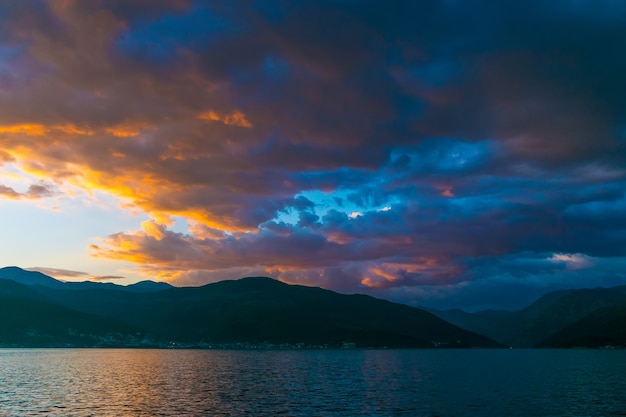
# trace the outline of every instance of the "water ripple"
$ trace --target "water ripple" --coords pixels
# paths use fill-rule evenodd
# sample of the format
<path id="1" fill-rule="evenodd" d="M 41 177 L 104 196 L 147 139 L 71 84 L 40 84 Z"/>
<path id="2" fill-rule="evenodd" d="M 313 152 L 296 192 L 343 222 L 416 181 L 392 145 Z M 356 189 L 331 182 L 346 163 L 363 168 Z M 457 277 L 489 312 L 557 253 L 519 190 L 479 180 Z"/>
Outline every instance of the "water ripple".
<path id="1" fill-rule="evenodd" d="M 626 415 L 626 351 L 520 350 L 294 351 L 104 350 L 87 349 L 14 350 L 0 350 L 0 417 L 17 416 L 132 416 L 395 416 L 440 417 L 539 416 L 562 417 Z"/>

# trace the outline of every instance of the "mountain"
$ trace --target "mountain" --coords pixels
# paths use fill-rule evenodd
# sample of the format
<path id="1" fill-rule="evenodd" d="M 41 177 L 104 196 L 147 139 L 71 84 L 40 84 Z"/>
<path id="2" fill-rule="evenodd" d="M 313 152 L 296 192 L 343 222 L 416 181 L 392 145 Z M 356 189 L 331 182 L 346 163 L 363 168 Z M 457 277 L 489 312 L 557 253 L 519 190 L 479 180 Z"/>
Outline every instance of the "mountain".
<path id="1" fill-rule="evenodd" d="M 10 280 L 0 279 L 0 346 L 23 346 L 27 347 L 44 346 L 82 346 L 115 345 L 126 343 L 136 337 L 139 329 L 133 327 L 110 318 L 100 317 L 70 309 L 46 300 L 44 296 L 29 287 L 22 285 Z"/>
<path id="2" fill-rule="evenodd" d="M 446 310 L 426 309 L 431 313 L 444 320 L 465 329 L 484 335 L 493 339 L 506 346 L 526 346 L 525 343 L 518 343 L 522 320 L 518 312 L 513 311 L 495 310 L 486 310 L 470 313 L 457 309 Z"/>
<path id="3" fill-rule="evenodd" d="M 30 287 L 23 285 L 11 280 L 0 278 L 0 297 L 13 297 L 29 299 L 41 299 L 44 297 Z"/>
<path id="4" fill-rule="evenodd" d="M 142 292 L 159 291 L 164 289 L 173 288 L 173 286 L 164 282 L 156 282 L 147 280 L 126 286 L 119 285 L 112 283 L 95 282 L 91 281 L 75 282 L 63 282 L 55 279 L 40 272 L 26 270 L 13 266 L 0 268 L 0 279 L 4 279 L 11 280 L 24 285 L 31 286 L 40 286 L 48 288 L 70 290 L 101 289 L 105 288 L 116 290 Z"/>
<path id="5" fill-rule="evenodd" d="M 337 346 L 349 341 L 361 346 L 417 347 L 448 346 L 473 346 L 492 347 L 498 345 L 487 338 L 458 328 L 422 310 L 361 295 L 344 295 L 317 288 L 285 284 L 270 278 L 254 277 L 230 281 L 225 281 L 200 287 L 173 288 L 155 293 L 132 294 L 109 291 L 85 291 L 79 295 L 69 291 L 57 291 L 53 295 L 56 301 L 79 310 L 122 319 L 145 330 L 149 337 L 159 340 L 175 340 L 186 343 L 253 343 L 326 345 Z"/>
<path id="6" fill-rule="evenodd" d="M 102 320 L 106 323 L 121 323 L 129 329 L 138 329 L 142 336 L 158 345 L 174 342 L 190 345 L 231 344 L 288 344 L 340 346 L 345 342 L 359 346 L 384 347 L 498 347 L 497 343 L 485 337 L 450 324 L 423 310 L 362 295 L 343 295 L 325 289 L 286 284 L 270 278 L 253 277 L 205 285 L 201 287 L 165 288 L 159 291 L 121 291 L 117 288 L 97 287 L 83 289 L 31 286 L 22 298 L 32 303 L 44 303 Z M 9 320 L 11 316 L 0 316 L 0 327 Z"/>
<path id="7" fill-rule="evenodd" d="M 126 288 L 130 290 L 141 292 L 161 291 L 167 289 L 174 288 L 172 285 L 164 282 L 157 282 L 149 280 L 145 280 L 127 286 Z"/>
<path id="8" fill-rule="evenodd" d="M 63 288 L 65 284 L 40 272 L 24 270 L 18 267 L 11 266 L 9 267 L 0 268 L 0 279 L 11 280 L 20 283 L 24 285 L 33 286 L 37 285 L 49 288 Z"/>
<path id="9" fill-rule="evenodd" d="M 360 346 L 383 347 L 491 347 L 501 345 L 520 347 L 625 346 L 626 287 L 566 290 L 546 294 L 527 307 L 517 311 L 482 311 L 470 314 L 461 310 L 427 311 L 362 295 L 343 295 L 319 288 L 289 285 L 267 277 L 253 277 L 221 282 L 198 287 L 177 288 L 165 283 L 143 281 L 129 286 L 92 282 L 61 282 L 41 273 L 9 267 L 0 269 L 0 344 L 49 345 L 137 345 L 140 339 L 155 346 L 169 346 L 171 342 L 193 346 L 240 344 L 288 344 L 340 346 L 345 342 Z"/>
<path id="10" fill-rule="evenodd" d="M 616 307 L 626 302 L 626 285 L 612 288 L 578 289 L 557 291 L 549 293 L 541 297 L 526 308 L 516 311 L 484 311 L 473 313 L 467 313 L 460 310 L 451 310 L 445 311 L 429 310 L 439 317 L 461 327 L 487 336 L 506 345 L 520 347 L 544 346 L 549 337 L 593 313 L 601 309 Z M 607 321 L 611 318 L 606 316 Z"/>
<path id="11" fill-rule="evenodd" d="M 594 348 L 607 346 L 622 347 L 626 347 L 626 303 L 617 306 L 598 309 L 573 323 L 556 332 L 538 344 L 539 347 L 589 347 Z"/>

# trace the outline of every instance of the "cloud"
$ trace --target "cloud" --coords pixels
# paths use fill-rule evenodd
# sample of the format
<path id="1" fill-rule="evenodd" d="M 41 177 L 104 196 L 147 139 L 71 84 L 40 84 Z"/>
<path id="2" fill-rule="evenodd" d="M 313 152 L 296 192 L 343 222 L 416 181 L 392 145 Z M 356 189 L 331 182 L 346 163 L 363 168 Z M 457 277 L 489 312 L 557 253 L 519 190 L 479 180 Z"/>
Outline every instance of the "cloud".
<path id="1" fill-rule="evenodd" d="M 403 298 L 468 294 L 466 288 L 503 285 L 504 277 L 515 276 L 516 265 L 507 261 L 482 281 L 483 258 L 493 262 L 523 253 L 602 259 L 625 257 L 626 117 L 624 7 L 614 1 L 594 5 L 578 2 L 504 4 L 493 0 L 401 2 L 382 8 L 378 2 L 263 2 L 251 7 L 245 2 L 163 1 L 147 2 L 15 2 L 1 6 L 0 25 L 0 163 L 12 163 L 25 173 L 45 180 L 20 193 L 12 184 L 0 185 L 0 196 L 11 199 L 43 198 L 56 192 L 53 183 L 113 194 L 153 218 L 136 230 L 113 230 L 91 249 L 96 257 L 135 262 L 142 271 L 186 283 L 200 284 L 233 273 L 264 272 L 288 281 Z M 172 218 L 183 218 L 191 227 L 174 231 Z"/>
<path id="2" fill-rule="evenodd" d="M 249 128 L 253 125 L 247 120 L 245 114 L 238 111 L 235 111 L 230 114 L 221 115 L 211 110 L 206 112 L 205 112 L 198 115 L 198 118 L 202 120 L 213 121 L 220 121 L 226 125 L 231 125 Z"/>
<path id="3" fill-rule="evenodd" d="M 89 280 L 96 281 L 105 281 L 118 280 L 122 280 L 126 278 L 127 277 L 115 275 L 91 275 Z"/>
<path id="4" fill-rule="evenodd" d="M 46 198 L 57 194 L 51 185 L 42 182 L 37 184 L 31 184 L 26 192 L 19 192 L 11 187 L 4 185 L 0 184 L 0 198 L 5 198 L 14 200 L 27 199 L 32 200 Z"/>
<path id="5" fill-rule="evenodd" d="M 9 162 L 13 162 L 14 160 L 13 156 L 7 152 L 0 150 L 0 166 L 4 165 L 4 164 Z"/>
<path id="6" fill-rule="evenodd" d="M 104 281 L 124 279 L 124 277 L 120 276 L 111 276 L 113 275 L 102 276 L 94 275 L 84 272 L 56 268 L 42 267 L 32 267 L 27 269 L 31 271 L 36 271 L 63 281 L 75 281 L 79 280 L 84 281 Z"/>

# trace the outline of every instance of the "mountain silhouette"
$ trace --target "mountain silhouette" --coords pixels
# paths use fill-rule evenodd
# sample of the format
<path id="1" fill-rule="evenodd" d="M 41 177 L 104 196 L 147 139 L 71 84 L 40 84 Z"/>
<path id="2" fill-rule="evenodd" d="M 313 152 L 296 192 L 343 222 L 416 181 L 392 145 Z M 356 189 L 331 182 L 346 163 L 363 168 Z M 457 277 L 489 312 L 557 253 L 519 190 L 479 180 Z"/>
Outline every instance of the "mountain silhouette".
<path id="1" fill-rule="evenodd" d="M 164 289 L 173 288 L 173 286 L 164 282 L 156 282 L 148 280 L 125 286 L 109 283 L 88 281 L 78 282 L 62 282 L 40 272 L 26 270 L 13 266 L 0 268 L 0 279 L 5 279 L 14 281 L 27 286 L 41 286 L 46 288 L 72 290 L 99 289 L 108 289 L 126 291 L 146 292 L 159 291 Z"/>
<path id="2" fill-rule="evenodd" d="M 27 347 L 44 346 L 88 346 L 101 345 L 106 339 L 111 345 L 119 344 L 121 340 L 128 341 L 131 337 L 136 337 L 140 330 L 117 320 L 93 315 L 68 308 L 49 301 L 46 297 L 30 287 L 22 285 L 10 280 L 0 279 L 0 346 L 23 346 Z"/>
<path id="3" fill-rule="evenodd" d="M 605 341 L 613 340 L 614 327 L 623 328 L 626 321 L 620 319 L 620 306 L 626 305 L 626 285 L 610 288 L 580 289 L 555 291 L 544 295 L 525 308 L 517 311 L 500 311 L 492 310 L 469 313 L 459 310 L 429 310 L 441 318 L 461 327 L 487 336 L 506 345 L 520 347 L 527 347 L 555 345 L 566 347 L 577 345 L 593 347 L 605 339 Z M 589 344 L 581 343 L 586 336 Z M 599 342 L 591 343 L 594 338 Z"/>
<path id="4" fill-rule="evenodd" d="M 10 266 L 8 267 L 0 268 L 0 279 L 12 280 L 21 284 L 31 286 L 40 286 L 50 288 L 64 288 L 64 283 L 57 280 L 40 272 L 25 270 L 15 266 Z"/>
<path id="5" fill-rule="evenodd" d="M 539 347 L 589 347 L 593 348 L 602 347 L 626 347 L 626 302 L 618 306 L 602 308 L 596 310 L 582 318 L 556 332 L 538 344 Z"/>
<path id="6" fill-rule="evenodd" d="M 30 287 L 18 284 L 15 291 L 23 291 L 21 299 L 27 309 L 41 302 L 62 309 L 55 313 L 62 328 L 77 325 L 67 322 L 71 311 L 82 319 L 91 318 L 94 322 L 94 334 L 102 334 L 108 325 L 115 323 L 125 326 L 116 330 L 120 339 L 136 334 L 157 344 L 172 343 L 195 345 L 227 344 L 231 343 L 338 347 L 344 344 L 365 347 L 495 347 L 501 346 L 488 338 L 455 326 L 423 310 L 362 295 L 344 295 L 320 288 L 290 285 L 265 277 L 254 277 L 220 282 L 199 287 L 178 288 L 151 284 L 141 284 L 157 291 L 138 291 L 119 286 L 96 286 L 77 289 L 69 283 L 58 285 L 34 285 L 30 275 L 26 274 Z M 13 278 L 19 283 L 20 277 L 19 271 L 11 270 Z M 12 321 L 11 316 L 3 316 L 1 320 L 5 323 Z M 0 269 L 2 279 L 4 269 Z"/>

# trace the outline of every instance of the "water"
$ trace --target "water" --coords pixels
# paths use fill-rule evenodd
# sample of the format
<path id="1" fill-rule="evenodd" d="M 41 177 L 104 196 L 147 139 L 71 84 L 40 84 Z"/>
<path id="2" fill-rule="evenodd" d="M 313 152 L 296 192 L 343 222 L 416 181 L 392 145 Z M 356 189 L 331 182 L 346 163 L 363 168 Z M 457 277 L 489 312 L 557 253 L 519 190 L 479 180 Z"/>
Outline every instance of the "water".
<path id="1" fill-rule="evenodd" d="M 626 416 L 626 350 L 607 351 L 599 350 L 340 350 L 298 351 L 142 350 L 52 349 L 46 350 L 0 349 L 0 416 L 329 416 L 481 416 Z"/>

